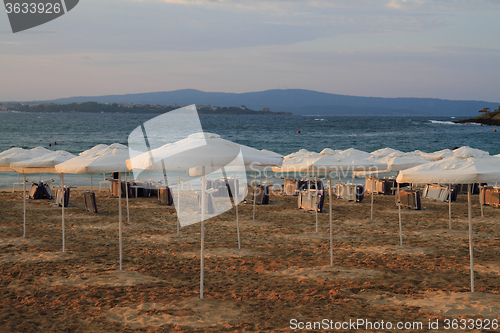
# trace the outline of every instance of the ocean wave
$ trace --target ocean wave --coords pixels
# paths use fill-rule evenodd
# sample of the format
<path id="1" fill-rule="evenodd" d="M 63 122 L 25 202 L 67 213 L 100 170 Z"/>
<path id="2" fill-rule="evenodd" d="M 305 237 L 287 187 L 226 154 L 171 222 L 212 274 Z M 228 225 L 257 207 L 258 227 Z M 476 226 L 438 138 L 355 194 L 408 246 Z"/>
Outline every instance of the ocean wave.
<path id="1" fill-rule="evenodd" d="M 441 124 L 456 125 L 460 125 L 451 121 L 443 121 L 433 120 L 429 120 L 430 123 L 437 124 Z"/>

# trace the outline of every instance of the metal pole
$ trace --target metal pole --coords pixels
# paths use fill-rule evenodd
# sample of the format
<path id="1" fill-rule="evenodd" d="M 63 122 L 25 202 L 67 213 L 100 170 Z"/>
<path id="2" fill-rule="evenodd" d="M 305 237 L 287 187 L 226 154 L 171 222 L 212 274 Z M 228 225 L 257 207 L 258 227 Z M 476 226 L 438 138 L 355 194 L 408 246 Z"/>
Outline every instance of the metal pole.
<path id="1" fill-rule="evenodd" d="M 127 172 L 125 172 L 125 183 L 126 197 L 127 215 L 127 222 L 130 223 L 129 214 L 129 196 L 128 194 L 129 192 L 127 176 Z"/>
<path id="2" fill-rule="evenodd" d="M 203 290 L 204 268 L 204 216 L 205 202 L 206 182 L 205 167 L 202 167 L 202 191 L 201 206 L 202 204 L 201 211 L 201 242 L 200 275 L 200 299 L 203 299 Z"/>
<path id="3" fill-rule="evenodd" d="M 240 236 L 239 218 L 238 209 L 238 193 L 237 184 L 236 171 L 234 171 L 234 191 L 233 195 L 235 199 L 236 218 L 237 222 L 237 228 L 238 244 L 238 248 L 241 249 Z"/>
<path id="4" fill-rule="evenodd" d="M 121 192 L 121 172 L 119 172 L 118 175 L 118 196 L 119 216 L 119 268 L 121 272 L 122 270 L 122 235 L 123 231 L 122 226 L 122 216 L 121 197 L 122 193 Z"/>
<path id="5" fill-rule="evenodd" d="M 402 231 L 401 214 L 401 209 L 400 192 L 399 183 L 397 183 L 398 198 L 398 202 L 399 220 L 399 224 L 400 242 L 401 247 L 402 245 Z"/>
<path id="6" fill-rule="evenodd" d="M 331 188 L 332 190 L 331 172 L 329 172 L 329 180 L 330 184 L 329 189 L 329 213 L 330 233 L 330 256 L 331 266 L 333 266 L 333 236 L 332 217 L 332 193 Z"/>
<path id="7" fill-rule="evenodd" d="M 469 227 L 469 239 L 470 259 L 471 280 L 471 292 L 474 292 L 474 275 L 473 254 L 473 249 L 472 228 L 472 217 L 471 202 L 471 198 L 472 184 L 469 184 L 468 193 L 468 207 Z"/>
<path id="8" fill-rule="evenodd" d="M 452 197 L 451 184 L 449 184 L 449 214 L 449 230 L 453 229 L 452 228 L 451 221 L 451 212 L 452 214 L 451 207 L 451 201 L 452 201 L 451 199 Z"/>
<path id="9" fill-rule="evenodd" d="M 373 210 L 374 196 L 374 192 L 373 187 L 372 185 L 371 194 L 371 221 L 373 221 Z"/>
<path id="10" fill-rule="evenodd" d="M 255 182 L 253 190 L 253 220 L 255 220 L 256 201 L 256 193 L 257 183 L 256 179 L 257 175 L 257 171 L 255 171 Z"/>
<path id="11" fill-rule="evenodd" d="M 26 237 L 26 175 L 27 174 L 23 173 L 23 180 L 24 178 L 23 187 L 23 207 L 24 211 L 23 216 L 23 237 Z"/>
<path id="12" fill-rule="evenodd" d="M 479 195 L 479 199 L 481 212 L 481 217 L 484 217 L 483 212 L 483 187 L 479 186 L 480 191 Z"/>
<path id="13" fill-rule="evenodd" d="M 319 194 L 318 190 L 317 173 L 315 173 L 315 182 L 316 192 L 315 190 L 316 196 L 315 212 L 316 216 L 316 233 L 318 233 L 318 207 L 319 201 L 318 194 Z"/>
<path id="14" fill-rule="evenodd" d="M 62 193 L 62 201 L 61 199 L 62 205 L 62 252 L 65 252 L 65 226 L 64 213 L 65 209 L 64 194 L 64 174 L 61 174 L 61 188 L 63 192 Z"/>
<path id="15" fill-rule="evenodd" d="M 177 212 L 180 212 L 180 171 L 178 171 L 178 192 L 177 190 L 178 197 L 177 208 Z M 179 235 L 180 231 L 180 226 L 179 217 L 177 220 L 177 235 Z M 179 213 L 178 214 L 179 216 Z"/>

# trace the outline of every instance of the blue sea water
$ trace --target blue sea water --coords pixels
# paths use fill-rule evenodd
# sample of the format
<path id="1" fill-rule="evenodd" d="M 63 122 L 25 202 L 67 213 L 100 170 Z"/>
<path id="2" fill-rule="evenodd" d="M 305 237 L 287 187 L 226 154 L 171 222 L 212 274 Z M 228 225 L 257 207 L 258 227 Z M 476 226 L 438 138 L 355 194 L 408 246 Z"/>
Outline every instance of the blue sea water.
<path id="1" fill-rule="evenodd" d="M 407 151 L 420 150 L 428 152 L 465 145 L 485 150 L 493 154 L 500 154 L 500 128 L 473 124 L 453 124 L 451 117 L 344 117 L 306 116 L 200 115 L 203 131 L 219 134 L 226 139 L 260 149 L 268 149 L 284 155 L 294 152 L 302 148 L 319 152 L 325 148 L 340 149 L 355 148 L 369 152 L 386 147 Z M 77 154 L 98 144 L 110 144 L 116 142 L 127 145 L 127 138 L 131 131 L 159 114 L 112 114 L 90 113 L 42 113 L 0 112 L 0 152 L 10 148 L 26 146 L 32 148 L 39 146 L 54 150 L 62 149 Z M 0 188 L 11 188 L 13 183 L 17 181 L 17 173 L 0 173 Z M 73 176 L 74 185 L 88 185 L 88 176 Z M 42 175 L 42 178 L 54 177 L 54 175 Z"/>

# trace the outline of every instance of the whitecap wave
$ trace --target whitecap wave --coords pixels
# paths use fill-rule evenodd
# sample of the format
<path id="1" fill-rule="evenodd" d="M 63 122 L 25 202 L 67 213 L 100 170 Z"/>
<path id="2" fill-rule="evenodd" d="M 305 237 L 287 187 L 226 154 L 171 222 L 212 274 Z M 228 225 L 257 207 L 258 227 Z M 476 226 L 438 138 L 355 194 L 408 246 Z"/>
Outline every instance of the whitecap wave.
<path id="1" fill-rule="evenodd" d="M 443 124 L 454 125 L 458 125 L 458 124 L 451 121 L 443 121 L 433 120 L 429 120 L 430 123 L 437 124 Z"/>

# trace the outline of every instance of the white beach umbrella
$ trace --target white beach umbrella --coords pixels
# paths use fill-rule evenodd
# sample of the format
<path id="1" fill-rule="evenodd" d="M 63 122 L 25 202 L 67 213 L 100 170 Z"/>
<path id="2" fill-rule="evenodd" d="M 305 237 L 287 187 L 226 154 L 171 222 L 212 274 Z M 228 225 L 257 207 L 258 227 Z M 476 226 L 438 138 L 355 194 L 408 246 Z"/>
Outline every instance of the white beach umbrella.
<path id="1" fill-rule="evenodd" d="M 350 171 L 352 172 L 357 171 L 361 171 L 383 169 L 387 167 L 386 164 L 378 162 L 372 159 L 357 158 L 350 156 L 345 156 L 338 154 L 340 155 L 326 155 L 313 162 L 310 167 L 311 170 L 317 172 L 328 172 L 330 185 L 329 188 L 329 201 L 330 235 L 330 249 L 331 265 L 333 265 L 333 236 L 332 213 L 332 195 L 331 190 L 332 186 L 331 177 L 331 172 Z M 371 204 L 372 217 L 373 215 L 373 194 L 372 192 Z M 316 210 L 316 231 L 318 231 L 317 208 Z"/>
<path id="2" fill-rule="evenodd" d="M 129 157 L 129 148 L 121 144 L 115 143 L 103 150 L 101 146 L 91 149 L 92 153 L 85 153 L 59 164 L 55 168 L 57 173 L 59 173 L 61 178 L 61 188 L 64 188 L 64 174 L 80 174 L 107 173 L 118 172 L 119 177 L 118 181 L 119 229 L 119 234 L 120 270 L 122 270 L 122 227 L 121 204 L 121 172 L 125 172 L 125 178 L 128 171 L 125 162 Z M 65 251 L 64 228 L 64 204 L 62 206 L 63 240 L 63 252 Z M 127 212 L 128 210 L 128 190 L 126 191 L 127 203 Z"/>
<path id="3" fill-rule="evenodd" d="M 322 155 L 334 155 L 338 154 L 343 151 L 341 150 L 335 150 L 328 148 L 323 149 L 319 154 Z"/>
<path id="4" fill-rule="evenodd" d="M 64 150 L 50 152 L 49 153 L 30 159 L 11 163 L 10 166 L 13 170 L 19 173 L 23 173 L 24 177 L 24 190 L 25 188 L 26 178 L 26 174 L 35 173 L 56 173 L 54 166 L 76 156 Z M 26 193 L 24 193 L 23 214 L 23 234 L 25 238 L 26 232 Z"/>
<path id="5" fill-rule="evenodd" d="M 56 151 L 51 151 L 46 154 L 26 160 L 11 163 L 10 166 L 13 170 L 19 173 L 56 173 L 55 166 L 72 158 L 76 157 L 76 156 L 66 151 L 62 150 Z"/>
<path id="6" fill-rule="evenodd" d="M 489 156 L 489 152 L 484 151 L 479 149 L 472 148 L 468 146 L 463 146 L 453 151 L 453 156 L 464 158 L 474 157 L 476 158 Z"/>
<path id="7" fill-rule="evenodd" d="M 42 156 L 46 154 L 52 153 L 52 151 L 42 147 L 37 147 L 32 149 L 26 150 L 28 149 L 12 148 L 7 151 L 3 152 L 0 158 L 0 171 L 15 171 L 11 166 L 12 163 L 20 162 Z M 23 177 L 23 205 L 24 209 L 23 220 L 23 236 L 26 236 L 25 230 L 26 222 L 26 175 L 24 172 Z"/>
<path id="8" fill-rule="evenodd" d="M 398 150 L 391 148 L 381 148 L 383 149 L 379 149 L 372 152 L 370 154 L 375 157 L 382 158 L 391 154 L 395 154 L 401 156 L 403 156 L 405 153 L 399 150 Z"/>
<path id="9" fill-rule="evenodd" d="M 347 157 L 365 158 L 369 158 L 373 156 L 370 153 L 353 148 L 350 148 L 340 152 L 340 155 Z"/>
<path id="10" fill-rule="evenodd" d="M 220 170 L 232 162 L 240 156 L 241 164 L 242 168 L 245 169 L 241 155 L 241 147 L 237 144 L 223 139 L 218 135 L 210 133 L 196 133 L 190 135 L 186 138 L 176 142 L 167 144 L 163 146 L 130 158 L 127 162 L 127 167 L 135 173 L 145 170 L 190 171 L 194 174 L 202 175 L 201 216 L 198 220 L 191 216 L 191 219 L 185 218 L 177 212 L 179 223 L 183 226 L 199 222 L 201 222 L 201 251 L 200 274 L 200 298 L 203 298 L 204 253 L 204 224 L 205 216 L 206 184 L 207 174 L 214 170 Z"/>
<path id="11" fill-rule="evenodd" d="M 10 168 L 11 163 L 19 162 L 24 160 L 28 160 L 53 152 L 43 147 L 37 147 L 32 149 L 27 149 L 13 148 L 6 151 L 0 157 L 0 171 L 13 171 L 11 167 Z"/>
<path id="12" fill-rule="evenodd" d="M 297 152 L 284 156 L 283 162 L 281 167 L 273 167 L 273 172 L 292 173 L 290 172 L 296 173 L 307 172 L 311 164 L 323 156 L 315 152 L 311 152 L 305 149 L 302 149 Z"/>
<path id="13" fill-rule="evenodd" d="M 471 184 L 476 183 L 495 182 L 500 180 L 500 166 L 497 158 L 488 157 L 480 153 L 479 156 L 484 156 L 479 158 L 469 157 L 459 157 L 455 156 L 401 171 L 397 178 L 397 182 L 452 184 L 469 184 L 468 197 L 469 237 L 470 262 L 471 276 L 471 291 L 474 291 L 473 249 L 472 226 L 471 201 Z M 467 147 L 458 152 L 461 155 L 466 156 L 478 153 L 473 151 Z M 402 245 L 401 215 L 400 213 L 400 242 Z"/>
<path id="14" fill-rule="evenodd" d="M 0 153 L 0 163 L 1 163 L 2 159 L 17 154 L 28 151 L 28 150 L 22 148 L 14 147 Z M 0 164 L 0 172 L 13 172 L 13 171 L 10 167 L 10 163 L 4 162 L 3 165 Z"/>
<path id="15" fill-rule="evenodd" d="M 449 149 L 445 149 L 430 153 L 422 153 L 421 156 L 423 157 L 437 160 L 453 156 L 453 151 Z"/>
<path id="16" fill-rule="evenodd" d="M 391 172 L 398 171 L 414 167 L 423 164 L 435 161 L 435 159 L 433 159 L 414 154 L 407 154 L 401 155 L 394 153 L 386 156 L 380 159 L 379 162 L 387 164 L 387 169 L 385 170 Z"/>

